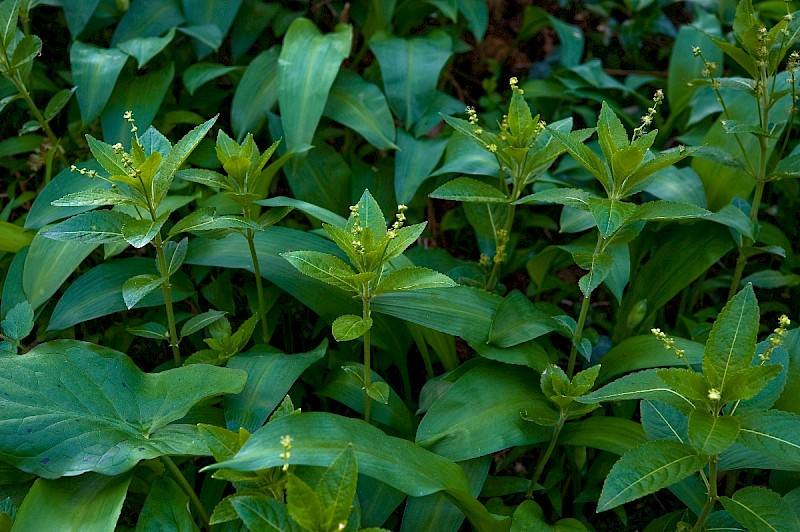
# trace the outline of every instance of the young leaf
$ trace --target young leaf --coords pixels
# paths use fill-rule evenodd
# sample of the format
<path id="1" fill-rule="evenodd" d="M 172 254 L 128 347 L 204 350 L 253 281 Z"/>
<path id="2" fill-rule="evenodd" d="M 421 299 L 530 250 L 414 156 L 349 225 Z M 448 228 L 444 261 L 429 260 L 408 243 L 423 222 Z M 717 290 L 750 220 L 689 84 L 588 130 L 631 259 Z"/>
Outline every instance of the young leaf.
<path id="1" fill-rule="evenodd" d="M 763 452 L 790 463 L 795 467 L 800 464 L 800 433 L 796 430 L 800 423 L 800 415 L 774 410 L 741 415 L 736 416 L 740 423 L 739 442 L 759 452 Z"/>
<path id="2" fill-rule="evenodd" d="M 100 210 L 76 215 L 43 231 L 42 235 L 53 240 L 77 242 L 88 244 L 115 243 L 123 241 L 123 224 L 132 218 L 120 212 L 109 210 Z"/>
<path id="3" fill-rule="evenodd" d="M 375 288 L 373 293 L 376 295 L 393 292 L 431 288 L 439 288 L 456 286 L 455 282 L 447 276 L 441 273 L 426 268 L 418 267 L 410 267 L 392 271 L 383 277 Z"/>
<path id="4" fill-rule="evenodd" d="M 703 373 L 713 386 L 724 393 L 727 380 L 732 374 L 750 366 L 755 349 L 759 324 L 759 308 L 751 285 L 747 285 L 725 305 L 713 326 L 704 350 Z"/>
<path id="5" fill-rule="evenodd" d="M 316 487 L 315 491 L 324 509 L 324 514 L 322 530 L 343 530 L 342 524 L 346 525 L 352 509 L 352 502 L 356 492 L 357 477 L 358 471 L 355 455 L 352 445 L 348 445 L 323 474 Z"/>
<path id="6" fill-rule="evenodd" d="M 175 174 L 191 153 L 205 136 L 214 124 L 218 116 L 216 116 L 193 129 L 171 148 L 168 155 L 165 158 L 153 182 L 153 198 L 155 203 L 159 204 L 167 193 L 173 181 Z"/>
<path id="7" fill-rule="evenodd" d="M 231 497 L 230 501 L 236 513 L 231 520 L 238 516 L 249 530 L 258 530 L 280 532 L 300 532 L 304 530 L 291 518 L 286 505 L 279 501 L 260 494 L 240 495 Z"/>
<path id="8" fill-rule="evenodd" d="M 351 279 L 355 274 L 352 268 L 339 258 L 325 253 L 313 251 L 293 251 L 279 254 L 302 273 L 309 276 L 346 291 L 358 291 L 361 287 Z"/>
<path id="9" fill-rule="evenodd" d="M 366 388 L 366 392 L 369 397 L 375 400 L 384 405 L 388 404 L 390 396 L 390 390 L 388 384 L 384 382 L 372 382 L 370 386 Z"/>
<path id="10" fill-rule="evenodd" d="M 585 168 L 595 176 L 600 182 L 607 194 L 610 195 L 613 191 L 613 183 L 607 167 L 600 157 L 581 141 L 576 139 L 575 135 L 584 133 L 580 130 L 573 132 L 568 135 L 561 132 L 555 129 L 548 127 L 548 131 L 560 142 L 565 146 L 567 151 Z"/>
<path id="11" fill-rule="evenodd" d="M 34 324 L 34 313 L 33 309 L 28 301 L 24 300 L 11 308 L 6 315 L 0 324 L 3 334 L 10 339 L 16 341 L 20 341 L 26 337 L 32 332 Z"/>
<path id="12" fill-rule="evenodd" d="M 164 244 L 164 250 L 165 260 L 167 264 L 167 272 L 161 271 L 159 263 L 157 261 L 156 265 L 162 276 L 171 276 L 175 274 L 183 263 L 188 249 L 188 238 L 185 237 L 178 242 L 169 241 Z"/>
<path id="13" fill-rule="evenodd" d="M 684 396 L 694 401 L 707 401 L 710 385 L 703 375 L 687 368 L 666 368 L 657 370 L 658 375 L 670 388 Z"/>
<path id="14" fill-rule="evenodd" d="M 210 208 L 201 208 L 191 213 L 176 223 L 170 230 L 168 234 L 169 238 L 183 232 L 198 232 L 224 229 L 231 230 L 250 230 L 257 231 L 261 228 L 252 221 L 229 215 L 221 216 L 216 215 L 215 209 Z"/>
<path id="15" fill-rule="evenodd" d="M 234 190 L 234 184 L 225 176 L 216 171 L 204 169 L 192 168 L 188 168 L 177 171 L 175 177 L 188 181 L 199 183 L 215 189 Z"/>
<path id="16" fill-rule="evenodd" d="M 373 319 L 369 317 L 364 320 L 362 317 L 350 314 L 339 316 L 332 324 L 332 330 L 334 338 L 339 342 L 353 340 L 362 336 L 371 328 Z"/>
<path id="17" fill-rule="evenodd" d="M 123 162 L 122 156 L 116 152 L 110 145 L 98 140 L 87 134 L 86 139 L 89 147 L 97 162 L 108 172 L 109 176 L 121 175 L 123 176 L 128 175 L 128 171 Z"/>
<path id="18" fill-rule="evenodd" d="M 323 526 L 325 518 L 322 504 L 317 494 L 307 484 L 291 473 L 287 475 L 286 496 L 288 512 L 293 519 L 305 530 L 324 530 Z"/>
<path id="19" fill-rule="evenodd" d="M 212 310 L 199 314 L 189 319 L 182 327 L 179 335 L 183 337 L 187 336 L 202 329 L 223 317 L 226 313 L 222 311 Z"/>
<path id="20" fill-rule="evenodd" d="M 781 373 L 782 366 L 775 364 L 754 366 L 738 371 L 730 375 L 722 394 L 722 401 L 727 404 L 734 401 L 745 400 L 754 397 L 760 392 L 774 379 Z"/>
<path id="21" fill-rule="evenodd" d="M 715 455 L 719 454 L 731 446 L 737 438 L 739 431 L 739 424 L 736 418 L 731 416 L 718 416 L 701 409 L 695 409 L 689 414 L 688 436 L 690 444 L 701 454 L 708 455 Z"/>
<path id="22" fill-rule="evenodd" d="M 597 126 L 598 140 L 606 160 L 611 161 L 615 154 L 629 146 L 628 134 L 622 122 L 607 103 L 603 100 Z"/>
<path id="23" fill-rule="evenodd" d="M 672 485 L 700 470 L 707 462 L 706 458 L 687 445 L 671 441 L 650 441 L 626 453 L 615 463 L 606 479 L 598 501 L 597 511 L 602 512 Z"/>
<path id="24" fill-rule="evenodd" d="M 657 200 L 638 205 L 630 220 L 658 221 L 700 218 L 715 214 L 705 209 L 692 204 L 681 202 Z"/>
<path id="25" fill-rule="evenodd" d="M 356 206 L 358 210 L 358 217 L 363 228 L 371 231 L 376 240 L 381 240 L 386 233 L 386 221 L 378 203 L 373 197 L 368 190 L 365 190 Z M 355 222 L 355 217 L 351 216 L 348 220 L 346 228 L 350 232 Z"/>
<path id="26" fill-rule="evenodd" d="M 165 278 L 150 274 L 142 274 L 129 279 L 123 284 L 122 293 L 127 309 L 133 308 L 138 302 L 148 294 L 163 284 Z"/>
<path id="27" fill-rule="evenodd" d="M 125 221 L 122 226 L 122 237 L 135 248 L 142 248 L 153 240 L 169 217 L 169 213 L 164 213 L 155 220 L 139 219 L 130 219 Z"/>
<path id="28" fill-rule="evenodd" d="M 52 97 L 46 106 L 44 113 L 45 120 L 49 121 L 57 115 L 69 101 L 76 89 L 74 88 L 61 90 Z"/>
<path id="29" fill-rule="evenodd" d="M 790 502 L 784 499 L 777 493 L 763 487 L 745 487 L 733 494 L 732 498 L 720 497 L 720 501 L 725 509 L 743 526 L 752 531 L 760 530 L 767 531 L 783 531 L 800 530 L 800 521 Z"/>
<path id="30" fill-rule="evenodd" d="M 699 147 L 692 147 L 688 148 L 677 148 L 673 150 L 668 150 L 658 154 L 653 158 L 645 162 L 639 166 L 629 175 L 624 179 L 617 192 L 620 198 L 624 198 L 641 191 L 647 182 L 646 179 L 657 171 L 672 165 L 681 160 L 693 154 L 702 148 Z"/>
<path id="31" fill-rule="evenodd" d="M 536 202 L 543 203 L 554 203 L 572 207 L 580 210 L 589 211 L 590 207 L 590 199 L 597 197 L 593 194 L 582 189 L 562 188 L 552 188 L 526 196 L 518 200 L 515 204 L 523 204 Z"/>
<path id="32" fill-rule="evenodd" d="M 456 201 L 486 203 L 507 203 L 509 200 L 501 191 L 490 185 L 476 179 L 465 177 L 458 177 L 448 182 L 434 190 L 429 196 L 430 198 Z"/>
<path id="33" fill-rule="evenodd" d="M 395 237 L 389 240 L 382 257 L 384 263 L 389 261 L 399 256 L 410 246 L 416 241 L 425 229 L 427 222 L 423 222 L 418 224 L 402 227 L 395 232 Z"/>
<path id="34" fill-rule="evenodd" d="M 588 206 L 600 232 L 604 238 L 608 238 L 615 232 L 632 216 L 636 209 L 636 205 L 621 201 L 603 198 L 592 198 L 588 200 Z"/>
<path id="35" fill-rule="evenodd" d="M 572 255 L 579 267 L 584 269 L 588 269 L 590 272 L 579 279 L 579 287 L 585 298 L 587 297 L 610 275 L 613 265 L 613 259 L 612 255 L 606 252 L 599 253 L 585 252 L 577 252 Z"/>
<path id="36" fill-rule="evenodd" d="M 149 322 L 141 325 L 128 327 L 126 328 L 127 332 L 136 336 L 162 341 L 168 338 L 168 329 L 160 323 Z"/>

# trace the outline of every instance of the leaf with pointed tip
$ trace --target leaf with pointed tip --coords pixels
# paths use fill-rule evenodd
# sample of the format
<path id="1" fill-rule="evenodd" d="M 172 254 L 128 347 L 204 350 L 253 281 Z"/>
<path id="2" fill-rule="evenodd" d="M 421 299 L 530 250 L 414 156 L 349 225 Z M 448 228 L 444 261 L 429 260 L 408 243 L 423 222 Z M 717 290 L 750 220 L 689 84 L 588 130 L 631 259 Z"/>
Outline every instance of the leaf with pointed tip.
<path id="1" fill-rule="evenodd" d="M 517 204 L 522 204 L 538 202 L 541 203 L 554 203 L 563 205 L 586 211 L 590 211 L 590 199 L 598 199 L 595 195 L 587 191 L 581 189 L 565 188 L 552 188 L 523 197 L 514 203 Z"/>
<path id="2" fill-rule="evenodd" d="M 386 219 L 377 202 L 368 190 L 365 190 L 358 202 L 356 206 L 358 210 L 358 218 L 363 229 L 369 229 L 372 233 L 376 240 L 380 240 L 386 233 Z M 348 220 L 346 229 L 351 231 L 355 221 L 355 217 L 351 216 Z"/>
<path id="3" fill-rule="evenodd" d="M 203 399 L 225 393 L 239 393 L 247 377 L 242 371 L 202 365 L 174 369 L 152 374 L 144 373 L 124 354 L 108 348 L 71 340 L 60 340 L 38 345 L 23 357 L 0 359 L 0 386 L 5 391 L 0 398 L 4 421 L 0 426 L 0 459 L 23 470 L 47 478 L 76 475 L 89 471 L 115 476 L 134 467 L 139 461 L 172 454 L 207 454 L 194 425 L 172 424 L 185 416 L 193 405 Z"/>
<path id="4" fill-rule="evenodd" d="M 390 398 L 390 389 L 387 383 L 383 382 L 373 382 L 367 387 L 365 389 L 367 395 L 374 400 L 382 404 L 387 405 Z"/>
<path id="5" fill-rule="evenodd" d="M 611 401 L 646 399 L 661 401 L 671 405 L 683 411 L 694 408 L 694 405 L 690 399 L 673 390 L 659 377 L 657 369 L 650 369 L 626 375 L 593 392 L 576 398 L 577 402 L 587 404 Z"/>
<path id="6" fill-rule="evenodd" d="M 746 400 L 754 397 L 760 393 L 768 384 L 780 374 L 783 369 L 781 365 L 775 364 L 754 366 L 740 370 L 730 375 L 722 393 L 722 402 L 727 403 L 734 401 Z"/>
<path id="7" fill-rule="evenodd" d="M 425 229 L 427 222 L 421 223 L 403 227 L 395 231 L 395 237 L 390 239 L 383 254 L 383 261 L 387 262 L 399 256 L 410 246 L 416 241 Z"/>
<path id="8" fill-rule="evenodd" d="M 353 71 L 341 70 L 338 75 L 330 90 L 323 114 L 361 134 L 367 141 L 375 147 L 382 150 L 396 150 L 394 121 L 383 93 L 378 87 L 366 81 Z"/>
<path id="9" fill-rule="evenodd" d="M 296 251 L 279 254 L 288 261 L 302 273 L 331 285 L 347 291 L 358 291 L 359 286 L 350 279 L 355 273 L 352 268 L 342 260 L 330 254 L 312 251 Z"/>
<path id="10" fill-rule="evenodd" d="M 169 154 L 165 157 L 155 178 L 153 184 L 153 197 L 156 204 L 159 204 L 166 195 L 173 181 L 175 174 L 211 128 L 218 117 L 218 115 L 193 129 L 188 133 L 170 149 Z"/>
<path id="11" fill-rule="evenodd" d="M 456 286 L 455 282 L 447 276 L 439 272 L 425 268 L 415 266 L 392 271 L 382 278 L 374 290 L 375 295 L 400 291 L 450 287 Z"/>
<path id="12" fill-rule="evenodd" d="M 691 369 L 685 368 L 665 368 L 657 370 L 658 376 L 672 389 L 676 392 L 694 401 L 704 401 L 708 399 L 708 394 L 710 386 L 708 382 L 703 375 L 698 373 Z"/>
<path id="13" fill-rule="evenodd" d="M 606 193 L 610 195 L 613 191 L 613 183 L 607 167 L 603 160 L 585 144 L 575 138 L 576 134 L 583 134 L 582 130 L 575 131 L 569 134 L 563 133 L 553 128 L 548 127 L 548 131 L 560 142 L 565 146 L 567 151 L 585 168 L 596 177 L 603 187 Z"/>
<path id="14" fill-rule="evenodd" d="M 678 482 L 698 471 L 708 462 L 706 458 L 687 445 L 671 441 L 651 441 L 633 449 L 622 456 L 613 466 L 606 479 L 598 501 L 598 512 L 606 511 L 627 502 L 635 500 Z"/>
<path id="15" fill-rule="evenodd" d="M 122 226 L 122 237 L 135 248 L 142 248 L 153 240 L 169 217 L 169 213 L 164 213 L 155 220 L 139 219 L 132 218 L 124 222 Z"/>
<path id="16" fill-rule="evenodd" d="M 589 272 L 579 279 L 579 287 L 583 295 L 587 297 L 608 277 L 611 272 L 613 265 L 613 257 L 610 253 L 604 252 L 600 253 L 584 252 L 576 252 L 572 255 L 576 262 L 581 268 L 589 270 Z"/>
<path id="17" fill-rule="evenodd" d="M 636 205 L 636 209 L 630 220 L 658 221 L 700 218 L 715 214 L 705 209 L 689 203 L 657 200 L 638 205 Z"/>
<path id="18" fill-rule="evenodd" d="M 224 229 L 241 231 L 246 230 L 258 231 L 260 228 L 256 223 L 249 220 L 245 220 L 237 216 L 228 215 L 218 216 L 213 208 L 205 208 L 196 210 L 175 224 L 169 231 L 168 236 L 170 238 L 175 235 L 185 232 L 200 232 Z"/>
<path id="19" fill-rule="evenodd" d="M 739 424 L 736 417 L 715 415 L 701 409 L 695 409 L 689 414 L 688 434 L 689 442 L 700 454 L 711 455 L 718 455 L 733 444 L 739 434 Z"/>
<path id="20" fill-rule="evenodd" d="M 199 183 L 217 189 L 230 190 L 234 190 L 233 184 L 229 182 L 228 178 L 218 172 L 211 170 L 195 168 L 183 169 L 176 172 L 176 177 L 184 180 Z"/>
<path id="21" fill-rule="evenodd" d="M 607 103 L 603 100 L 600 112 L 597 125 L 598 140 L 606 160 L 611 161 L 615 153 L 621 151 L 629 146 L 628 134 L 624 126 L 616 114 Z"/>
<path id="22" fill-rule="evenodd" d="M 303 530 L 322 530 L 322 525 L 324 516 L 322 503 L 318 496 L 310 486 L 293 474 L 287 474 L 286 495 L 288 513 L 300 526 Z"/>
<path id="23" fill-rule="evenodd" d="M 339 528 L 339 524 L 347 522 L 352 509 L 352 502 L 355 496 L 358 471 L 355 454 L 352 445 L 348 445 L 323 474 L 316 487 L 315 491 L 324 509 L 323 530 L 334 530 Z"/>
<path id="24" fill-rule="evenodd" d="M 662 152 L 642 164 L 623 180 L 619 193 L 620 197 L 627 197 L 633 194 L 641 191 L 642 187 L 647 183 L 646 179 L 657 171 L 670 166 L 697 152 L 702 147 L 690 147 L 688 148 L 679 148 Z"/>
<path id="25" fill-rule="evenodd" d="M 476 179 L 465 177 L 458 177 L 448 182 L 434 190 L 429 196 L 430 198 L 456 201 L 486 203 L 507 203 L 509 200 L 501 191 L 490 185 Z"/>
<path id="26" fill-rule="evenodd" d="M 34 310 L 28 301 L 24 300 L 11 308 L 6 315 L 0 324 L 4 335 L 12 340 L 20 341 L 29 335 L 33 329 L 34 325 Z"/>
<path id="27" fill-rule="evenodd" d="M 337 318 L 332 325 L 332 330 L 334 338 L 339 342 L 353 340 L 362 336 L 371 328 L 373 319 L 369 317 L 364 320 L 362 317 L 350 314 L 346 314 Z"/>
<path id="28" fill-rule="evenodd" d="M 210 310 L 211 311 L 204 312 L 190 318 L 182 327 L 180 332 L 180 336 L 183 337 L 187 336 L 208 326 L 220 319 L 226 314 L 224 311 Z"/>
<path id="29" fill-rule="evenodd" d="M 291 517 L 285 504 L 275 499 L 270 498 L 264 495 L 243 495 L 231 497 L 230 501 L 238 516 L 249 530 L 261 530 L 267 532 L 299 532 L 303 530 Z"/>
<path id="30" fill-rule="evenodd" d="M 0 5 L 0 43 L 5 49 L 9 46 L 16 34 L 19 15 L 19 0 L 5 0 Z"/>
<path id="31" fill-rule="evenodd" d="M 621 201 L 603 198 L 591 198 L 588 201 L 590 211 L 600 232 L 604 238 L 608 238 L 622 226 L 625 222 L 629 220 L 636 210 L 636 205 Z"/>
<path id="32" fill-rule="evenodd" d="M 120 212 L 109 210 L 99 210 L 73 216 L 62 222 L 45 229 L 41 234 L 46 237 L 55 240 L 73 242 L 80 242 L 86 244 L 114 243 L 123 241 L 123 225 L 133 218 Z"/>
<path id="33" fill-rule="evenodd" d="M 143 274 L 132 277 L 123 284 L 122 292 L 123 298 L 128 309 L 130 309 L 143 298 L 148 294 L 163 284 L 165 278 L 151 274 Z"/>
<path id="34" fill-rule="evenodd" d="M 772 531 L 776 532 L 783 531 L 800 530 L 800 521 L 791 503 L 783 498 L 778 494 L 766 488 L 750 486 L 738 490 L 731 498 L 725 497 L 720 497 L 720 501 L 725 509 L 743 526 L 752 531 Z"/>
<path id="35" fill-rule="evenodd" d="M 161 271 L 160 266 L 157 261 L 157 266 L 161 274 L 165 276 L 171 276 L 176 273 L 185 260 L 186 255 L 188 248 L 188 238 L 185 237 L 178 242 L 169 241 L 164 244 L 164 250 L 165 260 L 167 264 L 167 272 Z"/>
<path id="36" fill-rule="evenodd" d="M 792 469 L 797 469 L 800 465 L 800 435 L 796 429 L 800 424 L 800 415 L 774 410 L 768 410 L 763 412 L 756 412 L 736 416 L 740 423 L 740 431 L 738 441 L 750 448 L 774 456 L 792 465 Z"/>
<path id="37" fill-rule="evenodd" d="M 55 206 L 93 206 L 116 205 L 130 205 L 135 204 L 128 196 L 121 193 L 115 188 L 109 189 L 90 189 L 68 194 L 50 203 Z"/>
<path id="38" fill-rule="evenodd" d="M 72 76 L 72 82 L 76 87 L 76 95 L 81 114 L 82 123 L 86 126 L 101 114 L 112 94 L 118 77 L 128 59 L 128 55 L 117 49 L 106 49 L 83 43 L 75 40 L 70 47 L 70 60 Z"/>
<path id="39" fill-rule="evenodd" d="M 759 325 L 759 309 L 752 285 L 747 285 L 726 304 L 713 326 L 704 350 L 703 373 L 713 386 L 724 393 L 727 380 L 732 374 L 750 366 L 755 350 Z"/>

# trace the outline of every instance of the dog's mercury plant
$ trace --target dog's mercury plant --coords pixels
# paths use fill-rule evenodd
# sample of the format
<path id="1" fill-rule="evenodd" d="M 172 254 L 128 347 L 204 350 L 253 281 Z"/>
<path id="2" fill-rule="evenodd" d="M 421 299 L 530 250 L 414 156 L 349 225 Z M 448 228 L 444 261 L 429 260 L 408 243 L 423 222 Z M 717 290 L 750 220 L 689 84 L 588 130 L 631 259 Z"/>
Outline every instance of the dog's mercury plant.
<path id="1" fill-rule="evenodd" d="M 395 221 L 387 228 L 387 222 L 377 202 L 367 190 L 356 205 L 350 207 L 350 215 L 344 228 L 324 223 L 323 228 L 348 259 L 349 263 L 334 255 L 313 251 L 295 251 L 283 253 L 283 257 L 302 273 L 353 294 L 362 302 L 362 316 L 348 314 L 338 317 L 332 325 L 333 336 L 338 341 L 348 341 L 363 337 L 363 377 L 358 376 L 352 365 L 344 369 L 361 379 L 364 391 L 364 419 L 369 422 L 372 398 L 386 404 L 389 396 L 388 384 L 381 382 L 372 382 L 370 333 L 373 323 L 370 304 L 373 299 L 383 294 L 402 291 L 455 286 L 455 282 L 445 275 L 429 269 L 415 266 L 397 268 L 391 263 L 417 240 L 426 226 L 425 222 L 407 226 L 405 216 L 406 206 L 399 205 Z"/>

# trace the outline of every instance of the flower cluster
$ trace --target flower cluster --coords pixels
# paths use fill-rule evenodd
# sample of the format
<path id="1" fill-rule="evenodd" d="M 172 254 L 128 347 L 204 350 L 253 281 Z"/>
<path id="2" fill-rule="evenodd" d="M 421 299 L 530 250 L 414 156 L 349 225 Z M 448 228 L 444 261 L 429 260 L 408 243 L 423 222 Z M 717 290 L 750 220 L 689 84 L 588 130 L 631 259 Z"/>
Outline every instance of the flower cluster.
<path id="1" fill-rule="evenodd" d="M 357 252 L 363 255 L 365 250 L 361 240 L 361 236 L 363 231 L 359 216 L 359 205 L 350 206 L 350 212 L 354 222 L 351 231 L 353 237 L 352 244 Z"/>
<path id="2" fill-rule="evenodd" d="M 685 350 L 677 348 L 674 338 L 669 337 L 663 332 L 658 328 L 654 328 L 650 330 L 654 336 L 664 344 L 664 348 L 668 350 L 672 350 L 676 355 L 678 359 L 685 359 Z"/>
<path id="3" fill-rule="evenodd" d="M 395 221 L 392 225 L 387 231 L 388 236 L 392 239 L 396 237 L 396 231 L 400 229 L 404 224 L 406 220 L 405 212 L 407 211 L 408 207 L 403 204 L 399 204 L 397 207 L 398 212 L 397 212 Z"/>
<path id="4" fill-rule="evenodd" d="M 765 352 L 759 355 L 759 360 L 765 362 L 769 360 L 775 348 L 783 344 L 785 335 L 786 335 L 788 326 L 791 324 L 791 320 L 785 315 L 781 315 L 779 319 L 779 326 L 773 331 L 774 333 L 769 340 L 769 344 Z"/>
<path id="5" fill-rule="evenodd" d="M 660 104 L 663 103 L 664 98 L 664 94 L 662 90 L 658 89 L 655 94 L 653 100 L 653 105 L 648 108 L 648 113 L 640 118 L 642 123 L 640 127 L 634 129 L 633 139 L 635 139 L 643 135 L 645 131 L 653 122 L 653 118 L 657 113 L 657 109 Z"/>
<path id="6" fill-rule="evenodd" d="M 288 435 L 285 435 L 280 437 L 280 442 L 283 448 L 283 452 L 278 456 L 284 463 L 282 467 L 282 471 L 287 471 L 289 467 L 289 460 L 291 456 L 292 443 L 293 441 L 292 437 Z"/>

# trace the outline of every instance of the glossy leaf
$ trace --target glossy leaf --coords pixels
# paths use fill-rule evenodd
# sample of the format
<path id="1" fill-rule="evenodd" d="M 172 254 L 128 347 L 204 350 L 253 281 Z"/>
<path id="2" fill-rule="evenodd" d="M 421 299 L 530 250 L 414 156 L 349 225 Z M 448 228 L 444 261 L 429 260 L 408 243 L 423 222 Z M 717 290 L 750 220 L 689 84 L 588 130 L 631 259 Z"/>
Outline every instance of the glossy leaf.
<path id="1" fill-rule="evenodd" d="M 162 37 L 138 37 L 121 42 L 117 44 L 118 48 L 130 56 L 134 57 L 137 61 L 139 69 L 143 68 L 149 61 L 169 45 L 174 38 L 176 29 L 172 28 Z"/>
<path id="2" fill-rule="evenodd" d="M 50 239 L 40 233 L 33 238 L 25 262 L 25 266 L 22 277 L 22 287 L 27 300 L 34 308 L 38 308 L 49 299 L 92 251 L 96 248 L 97 244 L 78 241 L 59 241 Z"/>
<path id="3" fill-rule="evenodd" d="M 323 113 L 326 116 L 358 132 L 371 144 L 378 149 L 389 150 L 396 149 L 394 122 L 385 97 L 378 87 L 366 81 L 357 74 L 344 70 L 339 73 L 331 87 Z"/>
<path id="4" fill-rule="evenodd" d="M 124 282 L 122 289 L 122 296 L 128 309 L 130 309 L 138 303 L 143 298 L 148 294 L 163 284 L 167 280 L 162 277 L 150 274 L 143 274 L 131 278 Z"/>
<path id="5" fill-rule="evenodd" d="M 225 315 L 225 312 L 216 310 L 211 310 L 199 314 L 189 319 L 182 327 L 180 331 L 180 336 L 182 337 L 187 336 L 201 330 L 206 327 L 217 321 Z"/>
<path id="6" fill-rule="evenodd" d="M 593 416 L 583 420 L 571 422 L 565 425 L 559 437 L 559 444 L 564 445 L 589 447 L 606 451 L 621 455 L 636 446 L 645 443 L 647 439 L 641 425 L 632 421 L 616 417 L 600 416 Z"/>
<path id="7" fill-rule="evenodd" d="M 337 75 L 341 62 L 349 55 L 352 38 L 352 27 L 348 25 L 341 25 L 331 34 L 323 35 L 309 19 L 297 18 L 290 26 L 285 36 L 278 64 L 279 75 L 278 88 L 278 98 L 287 150 L 291 152 L 300 151 L 311 143 L 313 135 L 324 109 L 328 94 Z"/>
<path id="8" fill-rule="evenodd" d="M 278 61 L 279 51 L 275 46 L 261 53 L 250 62 L 235 91 L 231 108 L 231 126 L 236 137 L 241 140 L 249 132 L 257 132 L 263 124 L 268 113 L 278 100 Z"/>
<path id="9" fill-rule="evenodd" d="M 114 49 L 105 49 L 75 41 L 72 45 L 70 52 L 70 61 L 72 69 L 73 82 L 76 88 L 76 95 L 81 113 L 82 122 L 86 126 L 101 113 L 111 95 L 119 75 L 128 57 L 124 52 Z"/>
<path id="10" fill-rule="evenodd" d="M 403 204 L 411 203 L 417 191 L 423 182 L 428 179 L 441 158 L 447 143 L 446 139 L 436 139 L 426 138 L 418 139 L 403 131 L 398 129 L 396 141 L 399 148 L 395 161 L 395 179 L 394 183 L 397 200 Z"/>
<path id="11" fill-rule="evenodd" d="M 247 376 L 241 371 L 202 365 L 179 368 L 156 374 L 144 374 L 126 355 L 110 349 L 74 341 L 59 341 L 39 345 L 21 359 L 0 359 L 0 380 L 6 392 L 0 400 L 6 419 L 0 426 L 0 457 L 21 469 L 49 479 L 92 471 L 110 475 L 117 475 L 132 468 L 138 461 L 166 454 L 203 454 L 196 442 L 196 427 L 170 424 L 184 416 L 198 400 L 225 393 L 239 393 Z M 57 405 L 56 409 L 41 409 L 42 404 Z M 80 386 L 80 393 L 75 393 L 74 386 Z"/>
<path id="12" fill-rule="evenodd" d="M 352 340 L 362 337 L 372 326 L 372 318 L 368 317 L 364 320 L 362 317 L 350 314 L 346 314 L 336 319 L 332 325 L 332 330 L 334 338 L 339 342 Z"/>
<path id="13" fill-rule="evenodd" d="M 700 454 L 709 455 L 717 455 L 731 446 L 737 438 L 739 431 L 739 423 L 735 417 L 727 416 L 718 416 L 702 410 L 697 409 L 692 411 L 689 417 L 688 434 L 689 442 Z"/>
<path id="14" fill-rule="evenodd" d="M 652 441 L 635 448 L 624 455 L 612 468 L 604 484 L 598 503 L 598 511 L 605 511 L 652 493 L 676 483 L 701 469 L 706 463 L 706 458 L 697 454 L 691 447 L 677 442 L 665 441 Z"/>
<path id="15" fill-rule="evenodd" d="M 212 80 L 236 71 L 241 67 L 229 66 L 213 63 L 195 63 L 188 67 L 183 74 L 183 82 L 189 94 L 193 94 L 197 89 Z"/>
<path id="16" fill-rule="evenodd" d="M 154 0 L 145 4 L 133 2 L 124 13 L 117 26 L 111 41 L 112 46 L 132 38 L 140 37 L 153 37 L 160 36 L 170 28 L 179 26 L 185 21 L 179 0 Z"/>
<path id="17" fill-rule="evenodd" d="M 486 203 L 507 203 L 508 199 L 501 191 L 494 187 L 476 179 L 464 177 L 459 177 L 448 182 L 434 190 L 429 196 L 431 198 L 455 201 Z"/>
<path id="18" fill-rule="evenodd" d="M 426 268 L 418 267 L 411 267 L 395 270 L 390 272 L 383 277 L 374 289 L 376 295 L 393 292 L 434 288 L 443 288 L 456 286 L 455 282 L 447 276 L 441 273 Z"/>
<path id="19" fill-rule="evenodd" d="M 514 290 L 503 299 L 491 324 L 487 341 L 500 347 L 510 347 L 533 339 L 555 330 L 556 324 L 551 318 L 538 309 L 518 290 Z"/>

